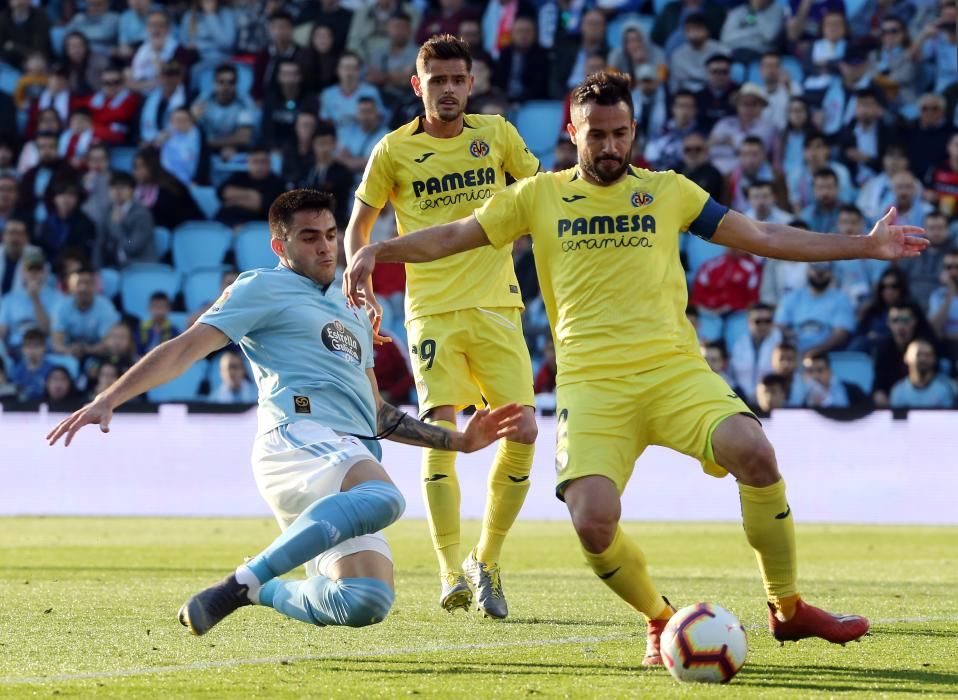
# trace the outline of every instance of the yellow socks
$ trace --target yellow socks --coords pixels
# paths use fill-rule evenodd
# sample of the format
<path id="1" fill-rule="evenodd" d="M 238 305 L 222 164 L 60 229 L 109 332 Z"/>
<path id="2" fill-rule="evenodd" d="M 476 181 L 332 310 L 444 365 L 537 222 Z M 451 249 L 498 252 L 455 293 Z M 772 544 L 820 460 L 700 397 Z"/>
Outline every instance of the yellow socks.
<path id="1" fill-rule="evenodd" d="M 423 458 L 422 462 L 423 494 L 427 510 L 427 517 L 434 546 L 439 562 L 442 576 L 451 571 L 461 571 L 460 544 L 460 488 L 455 469 L 456 452 L 428 448 L 423 450 Z M 429 423 L 454 431 L 458 428 L 454 422 L 438 420 Z"/>
<path id="2" fill-rule="evenodd" d="M 476 557 L 480 562 L 493 563 L 498 561 L 505 538 L 520 510 L 529 489 L 529 478 L 534 452 L 535 445 L 505 440 L 501 440 L 489 476 L 487 502 Z"/>
<path id="3" fill-rule="evenodd" d="M 640 548 L 618 527 L 612 543 L 603 553 L 595 554 L 583 549 L 588 563 L 599 578 L 627 603 L 650 619 L 666 619 L 671 616 L 672 610 L 656 589 L 647 572 L 645 558 Z"/>
<path id="4" fill-rule="evenodd" d="M 798 599 L 797 582 L 797 559 L 793 517 L 786 499 L 784 479 L 768 487 L 750 487 L 740 483 L 739 488 L 744 527 L 748 542 L 755 552 L 769 601 L 779 609 L 785 619 L 791 617 Z"/>

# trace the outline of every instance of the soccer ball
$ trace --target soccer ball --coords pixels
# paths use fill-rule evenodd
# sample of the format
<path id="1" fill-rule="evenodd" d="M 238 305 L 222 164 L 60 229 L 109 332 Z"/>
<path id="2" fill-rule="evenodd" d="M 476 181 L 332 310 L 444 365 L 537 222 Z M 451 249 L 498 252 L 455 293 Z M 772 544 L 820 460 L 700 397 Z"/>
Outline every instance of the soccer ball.
<path id="1" fill-rule="evenodd" d="M 711 603 L 699 603 L 680 609 L 670 620 L 662 633 L 660 648 L 664 663 L 673 677 L 680 682 L 697 682 L 728 683 L 744 665 L 747 652 L 747 640 L 744 628 L 736 617 L 726 609 Z"/>

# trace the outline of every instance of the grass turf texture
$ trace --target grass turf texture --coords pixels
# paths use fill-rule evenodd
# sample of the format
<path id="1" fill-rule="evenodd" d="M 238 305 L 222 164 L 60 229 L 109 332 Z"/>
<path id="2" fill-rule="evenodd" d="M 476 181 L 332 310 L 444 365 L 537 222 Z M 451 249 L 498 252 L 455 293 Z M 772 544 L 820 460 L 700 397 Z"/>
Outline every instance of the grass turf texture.
<path id="1" fill-rule="evenodd" d="M 641 542 L 661 590 L 678 606 L 704 600 L 717 602 L 736 613 L 748 629 L 750 650 L 746 666 L 730 686 L 678 685 L 663 668 L 643 669 L 644 624 L 586 568 L 568 523 L 520 523 L 511 537 L 502 563 L 511 616 L 505 623 L 481 619 L 476 613 L 448 615 L 437 606 L 439 586 L 423 521 L 403 521 L 388 532 L 397 565 L 397 601 L 386 623 L 363 629 L 315 628 L 286 619 L 269 609 L 243 608 L 201 639 L 192 637 L 175 620 L 177 608 L 190 594 L 219 578 L 275 535 L 275 523 L 264 519 L 79 519 L 10 518 L 0 520 L 0 697 L 90 696 L 313 697 L 666 697 L 898 697 L 911 693 L 958 697 L 958 605 L 957 528 L 799 526 L 802 588 L 810 600 L 834 610 L 859 612 L 873 619 L 872 634 L 861 643 L 840 647 L 816 640 L 779 647 L 766 630 L 766 609 L 753 558 L 739 524 L 626 524 L 626 530 Z M 477 524 L 465 524 L 464 543 L 476 539 Z"/>

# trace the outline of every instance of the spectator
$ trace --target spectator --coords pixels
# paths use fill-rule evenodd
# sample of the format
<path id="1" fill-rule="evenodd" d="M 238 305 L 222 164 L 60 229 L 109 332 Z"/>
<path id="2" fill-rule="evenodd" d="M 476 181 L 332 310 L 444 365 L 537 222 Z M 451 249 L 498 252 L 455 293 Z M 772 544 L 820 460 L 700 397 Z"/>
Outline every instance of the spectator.
<path id="1" fill-rule="evenodd" d="M 22 401 L 39 401 L 42 397 L 47 376 L 54 367 L 47 357 L 46 333 L 36 328 L 27 330 L 24 334 L 20 361 L 15 364 L 10 375 L 10 380 L 16 385 Z"/>
<path id="2" fill-rule="evenodd" d="M 755 396 L 755 403 L 763 413 L 770 414 L 773 410 L 785 407 L 787 403 L 787 379 L 781 375 L 774 373 L 766 373 L 759 381 L 754 392 Z"/>
<path id="3" fill-rule="evenodd" d="M 807 285 L 790 292 L 783 297 L 776 311 L 775 320 L 788 340 L 794 338 L 798 350 L 803 356 L 812 353 L 820 353 L 842 349 L 855 327 L 853 306 L 846 296 L 832 285 L 833 277 L 833 265 L 829 262 L 808 263 L 807 274 Z"/>
<path id="4" fill-rule="evenodd" d="M 319 122 L 312 142 L 313 152 L 313 163 L 305 179 L 299 186 L 329 192 L 334 195 L 336 207 L 335 215 L 338 222 L 346 222 L 348 218 L 347 202 L 355 181 L 353 173 L 343 164 L 336 159 L 337 147 L 337 133 L 335 127 L 327 122 Z"/>
<path id="5" fill-rule="evenodd" d="M 138 330 L 136 347 L 140 354 L 144 355 L 162 343 L 180 334 L 181 330 L 175 327 L 169 317 L 172 309 L 171 300 L 165 292 L 159 291 L 151 295 L 148 308 L 149 317 L 140 321 Z"/>
<path id="6" fill-rule="evenodd" d="M 631 77 L 633 82 L 639 78 L 638 73 L 639 69 L 644 66 L 651 66 L 654 70 L 657 78 L 663 78 L 668 72 L 668 64 L 665 54 L 661 49 L 650 42 L 640 24 L 626 21 L 623 27 L 620 47 L 611 51 L 608 60 L 609 66 Z"/>
<path id="7" fill-rule="evenodd" d="M 665 87 L 659 83 L 657 70 L 652 65 L 645 65 L 638 69 L 638 86 L 631 92 L 635 111 L 634 116 L 636 123 L 636 139 L 641 143 L 646 143 L 653 136 L 661 132 L 667 119 L 667 93 Z"/>
<path id="8" fill-rule="evenodd" d="M 893 386 L 890 396 L 890 407 L 895 408 L 955 408 L 956 392 L 954 383 L 938 372 L 938 361 L 935 348 L 929 341 L 917 339 L 908 344 L 905 355 L 905 363 L 908 369 L 908 375 Z"/>
<path id="9" fill-rule="evenodd" d="M 793 407 L 801 406 L 804 399 L 804 391 L 802 378 L 798 368 L 798 352 L 794 345 L 785 342 L 781 342 L 773 348 L 771 361 L 773 373 L 783 377 L 786 383 L 785 388 L 786 406 Z"/>
<path id="10" fill-rule="evenodd" d="M 385 111 L 378 92 L 375 87 L 360 80 L 362 62 L 357 54 L 346 52 L 341 55 L 337 65 L 338 84 L 327 88 L 320 93 L 320 118 L 333 122 L 337 129 L 344 129 L 355 125 L 358 121 L 358 101 L 365 97 L 373 99 L 380 110 Z"/>
<path id="11" fill-rule="evenodd" d="M 931 331 L 918 305 L 912 301 L 905 300 L 891 304 L 888 311 L 887 322 L 890 332 L 889 336 L 877 342 L 874 353 L 875 363 L 875 375 L 873 396 L 876 406 L 886 408 L 889 404 L 889 395 L 894 384 L 907 375 L 908 369 L 904 362 L 904 354 L 909 344 L 918 337 L 931 342 Z"/>
<path id="12" fill-rule="evenodd" d="M 341 6 L 340 0 L 319 0 L 319 2 L 306 2 L 298 19 L 299 26 L 297 30 L 295 39 L 298 44 L 306 44 L 305 40 L 311 33 L 313 27 L 317 24 L 323 24 L 328 26 L 332 29 L 335 40 L 335 52 L 340 55 L 345 49 L 353 17 L 353 12 Z"/>
<path id="13" fill-rule="evenodd" d="M 25 71 L 18 81 L 14 93 L 14 102 L 17 109 L 28 110 L 39 100 L 49 82 L 49 64 L 45 54 L 38 52 L 33 52 L 28 55 L 25 61 Z"/>
<path id="14" fill-rule="evenodd" d="M 163 66 L 175 61 L 182 66 L 188 63 L 186 50 L 182 49 L 172 32 L 167 14 L 161 10 L 154 10 L 148 14 L 146 22 L 146 38 L 133 55 L 132 62 L 128 75 L 128 83 L 130 88 L 141 93 L 146 94 L 158 87 Z"/>
<path id="15" fill-rule="evenodd" d="M 781 334 L 773 325 L 774 306 L 758 302 L 749 307 L 747 316 L 748 332 L 733 342 L 728 370 L 732 380 L 729 385 L 736 385 L 742 389 L 748 403 L 754 404 L 756 397 L 756 391 L 760 378 L 772 372 L 772 359 L 773 349 L 781 342 Z"/>
<path id="16" fill-rule="evenodd" d="M 19 195 L 24 211 L 33 212 L 38 204 L 44 201 L 49 188 L 54 182 L 79 181 L 79 175 L 73 167 L 58 155 L 58 136 L 50 132 L 39 132 L 35 138 L 38 160 L 37 164 L 23 175 L 19 191 Z"/>
<path id="17" fill-rule="evenodd" d="M 234 11 L 217 0 L 193 0 L 191 8 L 183 14 L 180 25 L 179 37 L 186 48 L 195 52 L 197 59 L 193 69 L 198 70 L 214 67 L 230 59 L 236 44 L 236 25 Z"/>
<path id="18" fill-rule="evenodd" d="M 23 213 L 18 206 L 19 192 L 19 186 L 15 177 L 9 174 L 0 174 L 0 230 L 4 227 L 8 219 L 13 218 L 19 218 L 28 221 L 30 217 L 25 217 Z"/>
<path id="19" fill-rule="evenodd" d="M 226 225 L 235 226 L 252 221 L 266 221 L 269 207 L 276 197 L 285 192 L 285 186 L 281 178 L 271 172 L 270 151 L 263 147 L 254 147 L 248 152 L 246 172 L 234 173 L 219 187 L 219 198 L 222 204 L 215 218 Z"/>
<path id="20" fill-rule="evenodd" d="M 953 1 L 939 3 L 939 15 L 921 29 L 909 50 L 909 58 L 917 63 L 926 62 L 934 67 L 935 82 L 933 88 L 933 92 L 940 95 L 958 80 L 958 47 L 956 47 L 956 7 Z"/>
<path id="21" fill-rule="evenodd" d="M 313 112 L 304 112 L 297 113 L 294 125 L 295 143 L 287 145 L 282 154 L 282 176 L 289 190 L 297 187 L 297 183 L 305 181 L 314 161 L 312 144 L 318 123 L 318 116 Z"/>
<path id="22" fill-rule="evenodd" d="M 856 309 L 860 308 L 869 298 L 875 285 L 888 266 L 888 261 L 872 259 L 849 259 L 836 261 L 833 266 L 837 287 L 847 295 Z M 847 236 L 862 236 L 866 234 L 864 219 L 860 210 L 855 205 L 844 205 L 840 207 L 837 225 L 837 234 Z"/>
<path id="23" fill-rule="evenodd" d="M 228 161 L 239 151 L 243 151 L 251 145 L 256 122 L 255 106 L 248 97 L 237 92 L 238 73 L 235 67 L 229 64 L 223 64 L 216 68 L 213 94 L 198 98 L 192 105 L 191 112 L 198 125 L 204 133 L 208 147 L 219 154 L 223 160 Z"/>
<path id="24" fill-rule="evenodd" d="M 672 54 L 669 62 L 670 76 L 670 87 L 673 91 L 683 89 L 699 92 L 708 85 L 709 72 L 707 62 L 710 57 L 721 54 L 723 46 L 714 39 L 709 37 L 709 31 L 704 15 L 697 13 L 690 13 L 683 21 L 684 36 L 686 41 Z"/>
<path id="25" fill-rule="evenodd" d="M 23 342 L 25 333 L 31 329 L 38 329 L 46 335 L 50 330 L 50 317 L 63 296 L 47 284 L 46 262 L 42 254 L 37 251 L 24 255 L 22 274 L 23 286 L 12 290 L 0 300 L 0 343 L 5 344 L 9 350 L 18 353 Z"/>
<path id="26" fill-rule="evenodd" d="M 85 367 L 88 378 L 92 381 L 96 378 L 96 368 L 103 362 L 108 362 L 117 366 L 122 374 L 135 364 L 139 358 L 133 331 L 129 324 L 120 321 L 112 326 L 105 335 L 103 352 L 96 358 L 88 361 Z"/>
<path id="27" fill-rule="evenodd" d="M 101 144 L 93 144 L 87 154 L 86 165 L 87 170 L 82 177 L 81 183 L 84 202 L 82 206 L 83 213 L 94 223 L 101 220 L 111 205 L 109 193 L 110 166 L 108 148 Z M 91 253 L 87 258 L 93 258 Z"/>
<path id="28" fill-rule="evenodd" d="M 533 255 L 531 237 L 523 236 L 514 241 L 512 252 L 513 261 L 523 303 L 530 301 L 540 294 L 540 289 Z M 379 289 L 375 285 L 374 279 L 374 288 Z"/>
<path id="29" fill-rule="evenodd" d="M 725 18 L 725 11 L 722 4 L 711 0 L 673 0 L 666 4 L 662 11 L 657 14 L 651 33 L 652 41 L 665 49 L 666 53 L 670 54 L 683 44 L 684 35 L 679 31 L 682 26 L 682 20 L 693 14 L 697 14 L 702 16 L 710 36 L 715 39 L 719 38 Z"/>
<path id="30" fill-rule="evenodd" d="M 91 49 L 86 36 L 77 32 L 73 32 L 66 35 L 64 39 L 64 52 L 65 64 L 68 74 L 69 88 L 72 93 L 80 97 L 86 98 L 97 91 L 102 87 L 102 73 L 111 64 L 107 55 Z"/>
<path id="31" fill-rule="evenodd" d="M 390 17 L 386 25 L 386 41 L 378 48 L 369 50 L 365 55 L 369 56 L 367 75 L 368 82 L 377 87 L 387 105 L 391 106 L 401 103 L 411 93 L 409 80 L 416 71 L 415 65 L 419 48 L 412 42 L 413 28 L 411 16 L 405 12 L 398 12 Z M 335 81 L 330 80 L 323 88 Z M 385 0 L 390 3 L 397 0 Z M 544 85 L 548 89 L 548 80 Z"/>
<path id="32" fill-rule="evenodd" d="M 882 155 L 882 171 L 867 181 L 862 187 L 857 199 L 857 204 L 868 220 L 876 220 L 882 217 L 894 203 L 894 193 L 891 182 L 893 177 L 899 172 L 908 171 L 909 167 L 908 157 L 902 145 L 893 143 L 888 145 Z"/>
<path id="33" fill-rule="evenodd" d="M 803 361 L 805 393 L 804 406 L 810 408 L 865 408 L 870 406 L 870 399 L 862 389 L 855 384 L 843 381 L 833 375 L 827 353 L 806 354 Z"/>
<path id="34" fill-rule="evenodd" d="M 746 136 L 737 146 L 738 157 L 728 175 L 728 190 L 731 201 L 731 206 L 738 211 L 744 211 L 748 206 L 747 192 L 751 184 L 761 181 L 772 183 L 776 198 L 784 202 L 787 198 L 783 181 L 777 177 L 767 159 L 765 147 L 761 139 L 756 136 Z M 723 146 L 713 146 L 712 153 L 717 148 L 721 150 Z"/>
<path id="35" fill-rule="evenodd" d="M 876 90 L 872 88 L 858 90 L 856 95 L 855 118 L 846 126 L 841 129 L 837 137 L 837 141 L 844 163 L 849 166 L 856 184 L 862 185 L 877 174 L 881 168 L 881 157 L 889 143 L 898 138 L 895 132 L 884 124 L 882 120 L 884 111 Z"/>
<path id="36" fill-rule="evenodd" d="M 822 18 L 820 37 L 813 42 L 810 58 L 811 63 L 816 73 L 823 73 L 833 70 L 844 57 L 848 44 L 846 39 L 848 32 L 847 22 L 843 11 L 837 10 L 827 10 Z"/>
<path id="37" fill-rule="evenodd" d="M 380 390 L 385 400 L 393 405 L 404 405 L 410 403 L 410 393 L 416 385 L 405 356 L 397 347 L 398 343 L 391 342 L 374 345 L 374 369 Z"/>
<path id="38" fill-rule="evenodd" d="M 160 71 L 159 86 L 150 91 L 145 100 L 141 110 L 139 122 L 139 138 L 141 145 L 155 145 L 162 142 L 161 134 L 169 128 L 170 117 L 176 110 L 187 106 L 187 97 L 183 79 L 183 70 L 179 63 L 174 61 L 163 65 Z"/>
<path id="39" fill-rule="evenodd" d="M 267 46 L 269 42 L 269 18 L 279 4 L 279 0 L 233 0 L 233 5 L 237 31 L 236 52 L 245 59 L 255 59 Z"/>
<path id="40" fill-rule="evenodd" d="M 890 337 L 891 331 L 888 324 L 889 311 L 892 306 L 908 302 L 911 298 L 907 279 L 902 270 L 896 267 L 891 267 L 884 271 L 878 281 L 874 284 L 871 298 L 859 307 L 857 327 L 855 337 L 849 347 L 850 350 L 872 353 L 881 342 Z"/>
<path id="41" fill-rule="evenodd" d="M 661 131 L 647 143 L 644 154 L 647 161 L 657 170 L 665 170 L 674 169 L 681 163 L 683 139 L 697 129 L 697 101 L 694 93 L 686 90 L 680 90 L 672 96 L 671 117 L 663 126 Z"/>
<path id="42" fill-rule="evenodd" d="M 339 55 L 336 51 L 334 33 L 332 28 L 325 24 L 315 24 L 310 37 L 310 43 L 302 52 L 299 62 L 304 72 L 306 90 L 317 94 L 337 82 L 337 67 Z M 406 75 L 406 88 L 409 89 L 408 80 L 411 73 Z"/>
<path id="43" fill-rule="evenodd" d="M 42 8 L 31 6 L 30 0 L 9 0 L 8 5 L 0 14 L 0 59 L 19 69 L 23 68 L 24 61 L 30 52 L 37 51 L 46 56 L 52 56 L 52 49 L 50 41 L 50 25 L 46 14 Z"/>
<path id="44" fill-rule="evenodd" d="M 938 166 L 931 169 L 926 178 L 927 187 L 924 191 L 925 199 L 935 204 L 942 213 L 949 217 L 958 215 L 958 172 L 958 133 L 953 133 L 949 139 L 947 145 L 947 156 Z"/>
<path id="45" fill-rule="evenodd" d="M 0 355 L 0 406 L 5 401 L 17 398 L 19 393 L 15 384 L 10 381 L 10 377 L 8 371 L 8 363 L 12 370 L 12 364 L 8 358 Z"/>
<path id="46" fill-rule="evenodd" d="M 71 355 L 81 360 L 89 355 L 101 355 L 104 350 L 103 339 L 109 329 L 120 320 L 119 314 L 110 301 L 95 292 L 96 283 L 93 270 L 89 268 L 81 268 L 70 273 L 68 280 L 69 298 L 62 301 L 55 311 L 51 322 L 52 328 L 52 347 L 55 353 Z"/>
<path id="47" fill-rule="evenodd" d="M 589 75 L 586 64 L 589 57 L 600 53 L 604 60 L 610 51 L 606 42 L 606 22 L 604 14 L 596 9 L 590 9 L 583 14 L 581 24 L 581 33 L 578 39 L 568 38 L 556 46 L 554 62 L 552 67 L 551 78 L 553 84 L 552 95 L 561 95 L 573 89 Z"/>
<path id="48" fill-rule="evenodd" d="M 747 205 L 743 212 L 747 216 L 761 222 L 777 224 L 789 224 L 793 218 L 791 214 L 775 206 L 775 196 L 772 183 L 766 180 L 757 180 L 747 187 Z"/>
<path id="49" fill-rule="evenodd" d="M 787 130 L 801 131 L 808 123 L 808 114 L 807 105 L 803 113 L 805 122 L 801 123 L 790 124 L 790 111 L 791 101 L 802 94 L 801 86 L 796 82 L 792 81 L 789 71 L 782 66 L 781 56 L 776 51 L 770 51 L 762 54 L 759 63 L 759 73 L 768 103 L 762 115 L 771 122 L 779 132 Z M 800 145 L 796 153 L 800 159 L 801 150 Z M 794 119 L 797 123 L 800 118 L 797 113 Z M 782 145 L 787 144 L 787 139 L 782 139 Z"/>
<path id="50" fill-rule="evenodd" d="M 128 60 L 134 55 L 135 49 L 147 40 L 147 22 L 151 4 L 150 0 L 127 0 L 127 9 L 120 14 L 118 25 L 118 44 L 112 52 L 115 56 L 124 60 Z"/>
<path id="51" fill-rule="evenodd" d="M 685 314 L 687 320 L 693 328 L 698 336 L 700 321 L 700 313 L 697 307 L 691 304 L 687 304 Z"/>
<path id="52" fill-rule="evenodd" d="M 853 119 L 855 112 L 855 95 L 859 90 L 875 87 L 870 77 L 870 68 L 867 56 L 860 50 L 854 47 L 847 50 L 839 62 L 839 76 L 829 78 L 821 103 L 823 118 L 822 131 L 829 136 L 834 136 Z M 806 86 L 811 87 L 808 80 Z"/>
<path id="53" fill-rule="evenodd" d="M 730 313 L 744 310 L 758 301 L 761 267 L 750 254 L 734 248 L 727 248 L 724 253 L 703 263 L 695 274 L 690 301 L 699 308 L 723 316 Z"/>
<path id="54" fill-rule="evenodd" d="M 354 12 L 350 25 L 346 47 L 360 56 L 372 68 L 373 64 L 381 70 L 387 70 L 375 59 L 377 55 L 388 53 L 391 48 L 397 48 L 397 37 L 400 33 L 405 37 L 400 44 L 407 48 L 412 48 L 413 31 L 418 14 L 414 4 L 397 0 L 376 0 Z"/>
<path id="55" fill-rule="evenodd" d="M 112 386 L 121 375 L 121 369 L 114 364 L 109 362 L 104 362 L 99 365 L 96 376 L 96 381 L 93 389 L 87 399 L 92 400 Z"/>
<path id="56" fill-rule="evenodd" d="M 759 59 L 762 54 L 780 49 L 785 23 L 785 12 L 781 4 L 772 0 L 749 0 L 745 3 L 731 10 L 726 17 L 722 28 L 720 40 L 732 53 L 733 60 L 749 64 Z"/>
<path id="57" fill-rule="evenodd" d="M 931 324 L 938 336 L 944 343 L 949 357 L 954 361 L 958 358 L 958 249 L 953 248 L 945 254 L 941 276 L 941 286 L 932 293 L 929 302 L 929 314 Z"/>
<path id="58" fill-rule="evenodd" d="M 279 67 L 278 76 L 279 90 L 266 96 L 264 104 L 262 123 L 263 140 L 267 146 L 281 150 L 295 142 L 294 124 L 297 114 L 301 111 L 318 112 L 316 95 L 307 91 L 302 79 L 302 70 L 299 64 L 290 60 L 283 60 Z"/>
<path id="59" fill-rule="evenodd" d="M 285 11 L 278 11 L 269 16 L 269 42 L 266 48 L 257 55 L 254 67 L 254 81 L 253 96 L 257 99 L 264 99 L 280 90 L 279 73 L 280 65 L 285 61 L 302 62 L 304 58 L 303 49 L 294 43 L 293 36 L 293 17 Z"/>
<path id="60" fill-rule="evenodd" d="M 61 366 L 55 365 L 50 369 L 45 378 L 43 395 L 40 400 L 45 404 L 51 412 L 71 412 L 79 408 L 81 401 L 75 382 L 67 370 Z"/>
<path id="61" fill-rule="evenodd" d="M 939 211 L 932 211 L 926 215 L 924 222 L 924 235 L 929 241 L 929 245 L 920 256 L 897 261 L 896 265 L 905 274 L 914 299 L 927 308 L 933 293 L 941 282 L 946 254 L 954 246 L 954 239 L 949 230 L 947 217 Z"/>
<path id="62" fill-rule="evenodd" d="M 3 228 L 2 243 L 0 247 L 0 296 L 4 296 L 13 290 L 23 288 L 23 265 L 28 256 L 38 253 L 42 256 L 42 251 L 29 244 L 29 235 L 26 223 L 22 219 L 8 218 Z"/>
<path id="63" fill-rule="evenodd" d="M 552 171 L 556 172 L 576 167 L 577 163 L 577 153 L 576 146 L 567 138 L 564 139 L 560 138 L 557 142 L 554 151 L 554 163 Z M 681 140 L 678 145 L 681 150 Z"/>
<path id="64" fill-rule="evenodd" d="M 833 170 L 826 167 L 815 172 L 813 179 L 813 201 L 801 211 L 801 218 L 806 221 L 813 231 L 834 232 L 837 226 L 841 204 L 838 198 L 839 187 L 838 178 Z"/>
<path id="65" fill-rule="evenodd" d="M 61 133 L 58 142 L 58 154 L 73 167 L 78 170 L 85 170 L 85 159 L 94 139 L 91 115 L 88 109 L 82 107 L 77 109 L 70 115 L 69 128 Z"/>
<path id="66" fill-rule="evenodd" d="M 880 47 L 871 55 L 871 62 L 875 68 L 874 82 L 884 91 L 885 97 L 899 107 L 914 103 L 918 96 L 919 82 L 919 62 L 910 60 L 907 54 L 910 46 L 910 41 L 906 24 L 901 17 L 886 12 L 880 19 Z"/>
<path id="67" fill-rule="evenodd" d="M 819 132 L 806 134 L 803 153 L 803 165 L 786 171 L 786 179 L 789 195 L 793 210 L 800 211 L 814 202 L 814 184 L 815 174 L 826 169 L 831 170 L 838 182 L 838 196 L 842 201 L 851 202 L 854 198 L 854 191 L 851 177 L 846 167 L 840 163 L 830 159 L 830 151 L 827 138 Z"/>
<path id="68" fill-rule="evenodd" d="M 467 101 L 466 113 L 486 113 L 490 105 L 497 105 L 508 102 L 505 96 L 500 89 L 491 83 L 492 75 L 492 69 L 491 58 L 481 54 L 473 57 L 473 64 L 471 74 L 474 82 L 472 90 Z M 395 111 L 392 126 L 397 128 L 419 115 L 422 111 L 422 99 L 411 92 Z M 405 118 L 401 121 L 397 122 L 401 117 Z"/>
<path id="69" fill-rule="evenodd" d="M 154 242 L 154 221 L 149 209 L 134 198 L 135 181 L 130 174 L 123 172 L 113 172 L 110 182 L 110 191 L 112 206 L 108 218 L 99 223 L 94 263 L 99 267 L 110 267 L 123 268 L 132 263 L 145 262 L 156 262 L 156 252 Z"/>
<path id="70" fill-rule="evenodd" d="M 467 19 L 478 20 L 480 15 L 475 8 L 466 4 L 464 0 L 439 0 L 438 7 L 431 6 L 425 13 L 416 36 L 416 43 L 420 45 L 434 35 L 443 34 L 450 34 L 457 35 L 461 23 Z M 480 48 L 476 44 L 476 49 Z"/>
<path id="71" fill-rule="evenodd" d="M 918 103 L 919 115 L 917 122 L 912 126 L 903 130 L 902 142 L 908 155 L 912 173 L 919 178 L 925 178 L 929 170 L 938 163 L 941 156 L 947 152 L 947 145 L 954 131 L 954 127 L 948 123 L 945 111 L 946 101 L 940 94 L 928 93 L 921 96 Z"/>
<path id="72" fill-rule="evenodd" d="M 159 153 L 156 148 L 145 148 L 137 152 L 133 162 L 133 175 L 136 185 L 134 192 L 135 199 L 147 208 L 152 215 L 155 226 L 161 226 L 173 230 L 185 221 L 198 220 L 206 218 L 194 200 L 187 186 L 165 169 L 161 163 Z M 112 207 L 111 201 L 107 207 Z"/>
<path id="73" fill-rule="evenodd" d="M 123 87 L 122 75 L 118 68 L 109 66 L 102 71 L 101 89 L 90 98 L 88 105 L 93 121 L 95 135 L 98 140 L 111 145 L 116 145 L 130 143 L 136 127 L 136 119 L 140 104 L 140 98 L 136 93 Z"/>
<path id="74" fill-rule="evenodd" d="M 167 127 L 156 139 L 160 144 L 160 160 L 164 168 L 187 186 L 193 183 L 199 183 L 208 181 L 209 156 L 200 130 L 195 124 L 190 111 L 185 105 L 172 110 Z"/>
<path id="75" fill-rule="evenodd" d="M 548 338 L 545 342 L 543 348 L 543 360 L 536 374 L 534 382 L 534 391 L 536 395 L 554 393 L 556 388 L 557 365 L 554 345 L 552 339 Z"/>
<path id="76" fill-rule="evenodd" d="M 65 28 L 67 32 L 78 34 L 85 37 L 93 51 L 108 57 L 117 44 L 119 25 L 119 15 L 109 10 L 109 0 L 86 0 L 86 11 L 75 14 Z"/>
<path id="77" fill-rule="evenodd" d="M 468 17 L 459 22 L 458 36 L 471 47 L 483 47 L 483 42 L 482 30 L 480 20 L 475 18 Z M 473 58 L 477 55 L 482 55 L 488 62 L 491 67 L 492 57 L 484 51 L 477 48 Z"/>
<path id="78" fill-rule="evenodd" d="M 518 16 L 511 27 L 511 43 L 502 49 L 495 62 L 492 79 L 493 84 L 502 90 L 511 102 L 522 102 L 535 99 L 545 99 L 548 95 L 550 68 L 549 54 L 537 43 L 535 20 L 528 16 Z M 499 3 L 489 3 L 490 8 Z"/>
<path id="79" fill-rule="evenodd" d="M 920 198 L 920 184 L 916 177 L 909 172 L 905 171 L 896 174 L 890 179 L 894 197 L 893 207 L 897 208 L 893 223 L 901 225 L 921 226 L 927 214 L 933 210 L 932 205 Z"/>
<path id="80" fill-rule="evenodd" d="M 47 216 L 39 227 L 35 242 L 42 249 L 47 260 L 55 261 L 64 248 L 78 249 L 87 257 L 93 256 L 97 235 L 94 223 L 79 207 L 81 187 L 77 182 L 71 181 L 53 182 L 50 191 L 50 203 L 47 208 Z"/>
<path id="81" fill-rule="evenodd" d="M 712 342 L 703 343 L 701 347 L 702 354 L 710 368 L 724 380 L 735 394 L 743 395 L 744 391 L 734 383 L 734 381 L 728 373 L 728 369 L 729 363 L 727 350 L 724 341 L 710 341 Z"/>
<path id="82" fill-rule="evenodd" d="M 714 54 L 706 60 L 707 76 L 706 85 L 697 92 L 699 125 L 709 133 L 718 121 L 725 117 L 734 115 L 735 111 L 732 104 L 732 98 L 738 87 L 731 79 L 731 61 L 724 54 Z"/>
<path id="83" fill-rule="evenodd" d="M 228 350 L 220 354 L 218 362 L 219 373 L 221 384 L 209 397 L 210 402 L 224 404 L 252 404 L 257 402 L 258 396 L 256 386 L 247 377 L 245 364 L 239 353 Z"/>
<path id="84" fill-rule="evenodd" d="M 694 132 L 685 137 L 683 142 L 682 161 L 675 170 L 682 174 L 701 187 L 719 202 L 728 202 L 725 179 L 720 172 L 709 160 L 706 138 L 698 132 Z"/>
<path id="85" fill-rule="evenodd" d="M 358 103 L 357 124 L 353 127 L 342 130 L 339 134 L 339 139 L 341 146 L 337 159 L 358 177 L 363 171 L 375 145 L 387 134 L 387 130 L 382 124 L 382 118 L 375 100 L 368 98 L 361 98 Z"/>
<path id="86" fill-rule="evenodd" d="M 515 23 L 521 18 L 525 17 L 530 18 L 534 17 L 535 9 L 533 5 L 526 0 L 494 0 L 487 3 L 481 19 L 480 32 L 480 44 L 472 44 L 477 48 L 481 47 L 494 61 L 500 58 L 502 52 L 511 45 L 514 40 L 513 32 Z"/>
<path id="87" fill-rule="evenodd" d="M 26 128 L 25 137 L 34 137 L 38 132 L 47 131 L 59 134 L 69 117 L 70 112 L 83 102 L 70 94 L 66 71 L 62 66 L 55 66 L 48 75 L 47 86 L 31 107 Z M 35 144 L 31 141 L 23 145 L 17 164 L 17 170 L 21 175 L 36 164 L 38 159 Z"/>

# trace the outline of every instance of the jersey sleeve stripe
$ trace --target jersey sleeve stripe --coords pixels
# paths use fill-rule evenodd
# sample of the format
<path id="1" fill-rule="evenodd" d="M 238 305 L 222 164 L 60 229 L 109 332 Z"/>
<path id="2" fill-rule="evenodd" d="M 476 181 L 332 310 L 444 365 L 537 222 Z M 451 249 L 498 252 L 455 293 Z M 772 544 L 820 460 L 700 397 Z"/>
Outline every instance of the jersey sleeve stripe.
<path id="1" fill-rule="evenodd" d="M 717 202 L 711 197 L 709 197 L 699 215 L 693 220 L 688 229 L 690 233 L 704 240 L 709 241 L 713 236 L 718 227 L 728 211 L 728 207 L 722 205 Z"/>

